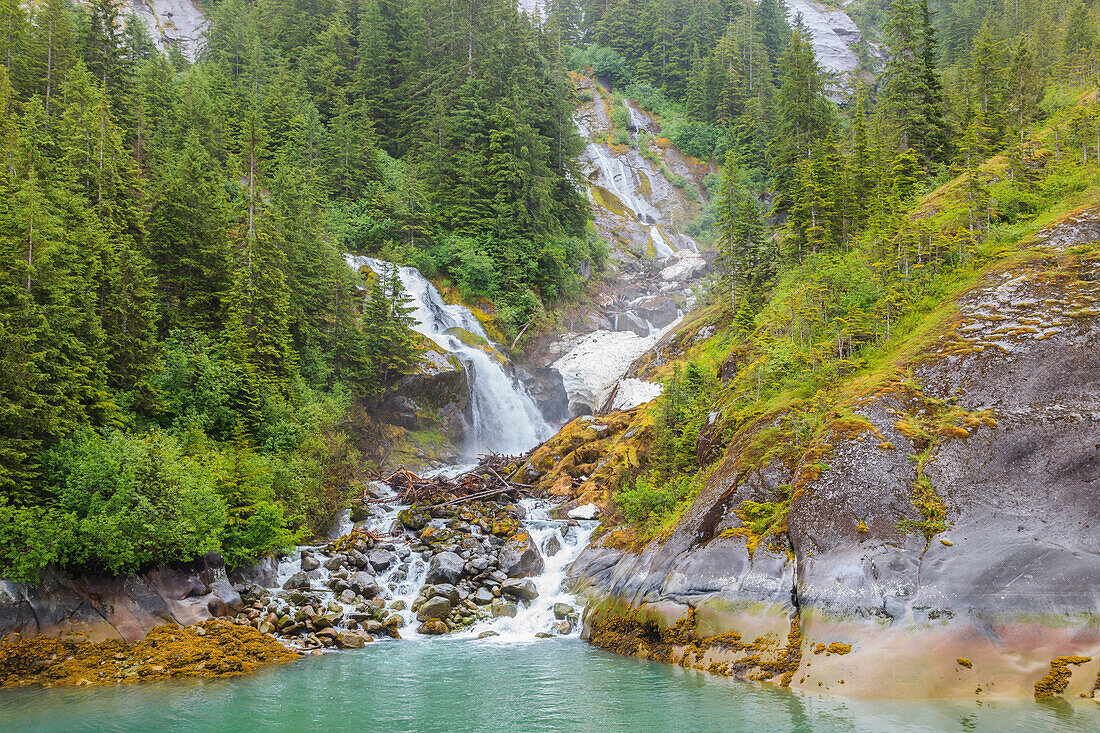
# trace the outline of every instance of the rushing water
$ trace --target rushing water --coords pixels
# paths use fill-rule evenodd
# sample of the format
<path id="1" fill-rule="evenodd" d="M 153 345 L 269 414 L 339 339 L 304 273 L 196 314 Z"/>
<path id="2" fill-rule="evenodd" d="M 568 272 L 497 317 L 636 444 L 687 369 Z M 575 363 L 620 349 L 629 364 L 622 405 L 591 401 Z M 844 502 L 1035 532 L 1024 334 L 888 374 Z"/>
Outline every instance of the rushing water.
<path id="1" fill-rule="evenodd" d="M 511 455 L 523 453 L 551 435 L 554 431 L 544 418 L 534 400 L 519 381 L 506 368 L 507 361 L 497 349 L 474 314 L 462 305 L 445 303 L 437 289 L 413 267 L 401 267 L 397 272 L 412 302 L 413 329 L 430 339 L 447 352 L 457 357 L 466 370 L 469 385 L 471 429 L 466 440 L 465 451 L 468 457 L 485 450 Z M 348 254 L 346 258 L 348 265 L 357 271 L 365 266 L 379 273 L 390 264 L 373 258 Z"/>
<path id="2" fill-rule="evenodd" d="M 1093 702 L 1040 704 L 1030 701 L 935 702 L 867 701 L 800 694 L 657 663 L 620 657 L 591 648 L 574 637 L 525 643 L 448 639 L 376 642 L 360 650 L 310 657 L 247 677 L 226 680 L 176 681 L 112 687 L 13 690 L 0 692 L 0 721 L 17 731 L 277 731 L 340 730 L 427 733 L 521 733 L 550 732 L 583 733 L 710 731 L 759 733 L 765 731 L 1094 731 L 1100 729 L 1100 707 Z"/>

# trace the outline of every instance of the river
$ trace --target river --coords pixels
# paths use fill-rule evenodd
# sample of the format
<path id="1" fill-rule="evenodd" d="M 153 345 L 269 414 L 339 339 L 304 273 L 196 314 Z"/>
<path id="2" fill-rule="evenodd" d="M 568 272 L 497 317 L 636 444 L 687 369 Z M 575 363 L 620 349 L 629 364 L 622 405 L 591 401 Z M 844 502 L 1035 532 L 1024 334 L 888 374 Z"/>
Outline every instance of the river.
<path id="1" fill-rule="evenodd" d="M 868 701 L 802 694 L 621 656 L 592 648 L 575 637 L 521 643 L 454 639 L 378 641 L 363 649 L 306 658 L 247 677 L 224 680 L 181 681 L 108 687 L 13 690 L 0 693 L 0 722 L 17 731 L 277 731 L 340 730 L 434 733 L 466 731 L 480 733 L 675 731 L 800 731 L 1079 731 L 1100 729 L 1100 707 L 1091 702 L 1038 704 L 1032 701 Z"/>

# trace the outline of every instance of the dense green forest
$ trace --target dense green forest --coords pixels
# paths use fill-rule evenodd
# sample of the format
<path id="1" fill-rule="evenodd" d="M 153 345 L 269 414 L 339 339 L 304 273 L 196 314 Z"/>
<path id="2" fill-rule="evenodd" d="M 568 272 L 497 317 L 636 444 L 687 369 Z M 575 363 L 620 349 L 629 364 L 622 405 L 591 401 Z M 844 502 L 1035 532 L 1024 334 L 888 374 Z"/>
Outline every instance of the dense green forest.
<path id="1" fill-rule="evenodd" d="M 577 265 L 602 255 L 587 227 L 587 201 L 572 183 L 581 142 L 573 129 L 571 87 L 549 57 L 549 40 L 508 2 L 444 3 L 424 0 L 327 2 L 227 1 L 208 4 L 211 21 L 199 60 L 157 50 L 138 19 L 120 17 L 116 0 L 0 3 L 0 159 L 0 300 L 0 570 L 26 579 L 50 563 L 121 572 L 219 550 L 234 565 L 290 544 L 329 521 L 354 484 L 372 403 L 417 357 L 397 277 L 377 278 L 361 290 L 342 253 L 363 252 L 418 266 L 429 276 L 450 279 L 468 297 L 491 298 L 499 324 L 511 329 L 582 290 Z"/>
<path id="2" fill-rule="evenodd" d="M 841 377 L 873 368 L 950 293 L 1053 204 L 1094 184 L 1100 144 L 1100 109 L 1096 106 L 1097 7 L 1046 0 L 856 0 L 846 8 L 864 30 L 858 73 L 840 80 L 821 71 L 806 29 L 789 26 L 781 0 L 551 0 L 545 22 L 525 17 L 509 0 L 224 0 L 206 3 L 211 22 L 198 60 L 158 50 L 136 18 L 120 17 L 117 1 L 0 0 L 0 105 L 3 109 L 0 188 L 0 573 L 29 580 L 49 565 L 123 572 L 219 550 L 234 565 L 290 545 L 329 521 L 353 489 L 379 398 L 418 359 L 399 281 L 391 272 L 364 282 L 343 263 L 343 252 L 361 252 L 408 264 L 488 305 L 507 335 L 584 293 L 583 271 L 607 256 L 591 225 L 576 158 L 585 145 L 573 127 L 574 92 L 565 69 L 589 72 L 655 114 L 671 141 L 692 157 L 721 160 L 724 171 L 698 222 L 720 254 L 702 304 L 722 333 L 695 365 L 675 374 L 656 409 L 660 437 L 644 474 L 623 489 L 621 506 L 638 522 L 665 521 L 709 469 L 708 457 L 695 455 L 696 437 L 718 402 L 728 430 L 779 401 L 800 401 L 811 433 L 815 412 Z M 734 385 L 718 385 L 709 362 L 735 353 L 748 361 Z"/>

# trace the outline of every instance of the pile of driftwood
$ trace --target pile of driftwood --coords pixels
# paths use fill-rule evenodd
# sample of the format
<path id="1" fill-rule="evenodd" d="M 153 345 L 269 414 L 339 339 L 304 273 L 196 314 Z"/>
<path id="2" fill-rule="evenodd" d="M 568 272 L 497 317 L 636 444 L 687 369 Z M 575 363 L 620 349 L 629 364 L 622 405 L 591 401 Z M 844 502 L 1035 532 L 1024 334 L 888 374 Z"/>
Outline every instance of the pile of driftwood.
<path id="1" fill-rule="evenodd" d="M 474 469 L 454 477 L 443 475 L 422 477 L 403 467 L 387 475 L 376 474 L 370 478 L 386 484 L 400 495 L 402 503 L 416 503 L 443 506 L 491 498 L 497 500 L 514 501 L 535 487 L 515 482 L 504 476 L 509 473 L 508 466 L 519 464 L 520 458 L 495 454 L 482 454 L 482 459 Z"/>

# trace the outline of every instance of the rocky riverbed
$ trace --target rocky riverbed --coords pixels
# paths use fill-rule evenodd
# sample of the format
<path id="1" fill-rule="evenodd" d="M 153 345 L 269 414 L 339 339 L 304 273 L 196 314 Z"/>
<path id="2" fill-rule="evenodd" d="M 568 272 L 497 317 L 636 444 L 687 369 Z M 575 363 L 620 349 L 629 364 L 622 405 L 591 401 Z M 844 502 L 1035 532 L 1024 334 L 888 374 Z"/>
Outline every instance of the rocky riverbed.
<path id="1" fill-rule="evenodd" d="M 548 503 L 526 500 L 519 503 L 475 501 L 446 505 L 398 505 L 392 492 L 379 485 L 371 496 L 354 505 L 348 521 L 356 520 L 347 534 L 327 544 L 303 548 L 280 564 L 275 577 L 258 578 L 239 587 L 244 605 L 233 621 L 277 636 L 292 647 L 307 652 L 330 648 L 358 648 L 380 636 L 397 639 L 405 635 L 442 635 L 465 631 L 482 637 L 500 634 L 493 620 L 509 619 L 509 631 L 521 621 L 533 635 L 568 635 L 578 629 L 579 613 L 561 587 L 566 564 L 581 550 L 589 532 L 578 520 L 550 518 Z"/>

